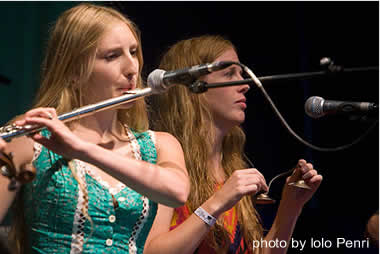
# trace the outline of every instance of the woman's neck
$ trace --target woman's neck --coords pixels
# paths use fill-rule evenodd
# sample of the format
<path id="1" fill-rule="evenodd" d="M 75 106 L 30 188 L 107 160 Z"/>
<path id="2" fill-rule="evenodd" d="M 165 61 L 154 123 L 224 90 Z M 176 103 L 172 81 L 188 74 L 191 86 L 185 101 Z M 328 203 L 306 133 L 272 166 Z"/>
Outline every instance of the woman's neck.
<path id="1" fill-rule="evenodd" d="M 123 127 L 120 123 L 117 118 L 117 110 L 113 110 L 109 111 L 98 112 L 93 115 L 80 119 L 73 127 L 73 131 L 80 135 L 80 136 L 88 141 L 96 143 L 105 143 L 109 142 L 115 138 L 122 140 L 125 138 L 127 138 L 123 129 Z"/>
<path id="2" fill-rule="evenodd" d="M 214 130 L 214 139 L 213 146 L 210 148 L 212 149 L 209 155 L 208 163 L 209 163 L 210 168 L 213 172 L 213 174 L 218 182 L 224 182 L 226 176 L 225 175 L 222 163 L 223 155 L 223 140 L 225 136 L 225 131 L 219 128 L 215 127 Z"/>

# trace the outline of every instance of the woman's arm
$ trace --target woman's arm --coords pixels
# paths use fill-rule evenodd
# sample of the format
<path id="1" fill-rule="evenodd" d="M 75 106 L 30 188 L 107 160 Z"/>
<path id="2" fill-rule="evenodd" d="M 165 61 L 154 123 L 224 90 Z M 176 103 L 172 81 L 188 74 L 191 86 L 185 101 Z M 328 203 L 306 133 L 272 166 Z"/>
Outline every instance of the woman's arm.
<path id="1" fill-rule="evenodd" d="M 182 206 L 186 202 L 189 191 L 189 182 L 184 160 L 182 149 L 178 141 L 171 135 L 167 133 L 160 133 L 156 132 L 157 158 L 157 164 L 155 165 L 144 161 L 140 161 L 120 155 L 95 144 L 90 143 L 86 143 L 79 154 L 77 158 L 92 164 L 102 169 L 106 172 L 136 191 L 154 201 L 168 206 L 175 207 Z"/>
<path id="2" fill-rule="evenodd" d="M 266 241 L 275 240 L 276 242 L 287 241 L 286 248 L 270 248 L 264 249 L 264 254 L 283 254 L 287 252 L 287 250 L 292 233 L 293 235 L 294 228 L 298 218 L 302 211 L 304 205 L 315 193 L 322 181 L 322 176 L 318 175 L 317 171 L 313 169 L 313 165 L 301 159 L 298 163 L 298 166 L 292 176 L 288 177 L 282 195 L 282 197 L 276 217 L 272 226 L 265 239 Z M 288 185 L 289 182 L 293 182 L 301 179 L 302 178 L 311 189 L 303 189 Z"/>
<path id="3" fill-rule="evenodd" d="M 156 202 L 169 206 L 175 207 L 183 205 L 186 201 L 189 193 L 189 182 L 185 164 L 183 152 L 180 144 L 172 135 L 165 133 L 156 133 L 157 159 L 157 164 L 155 165 L 144 161 L 140 161 L 120 155 L 112 151 L 95 144 L 83 140 L 77 136 L 61 121 L 56 116 L 55 110 L 51 108 L 37 108 L 26 113 L 25 119 L 15 123 L 19 125 L 32 124 L 46 126 L 52 134 L 51 138 L 46 138 L 37 133 L 31 136 L 33 140 L 41 144 L 56 153 L 71 159 L 78 159 L 94 165 L 103 170 L 136 191 Z M 48 115 L 53 115 L 52 120 Z"/>
<path id="4" fill-rule="evenodd" d="M 152 227 L 145 244 L 144 250 L 144 254 L 184 254 L 193 253 L 200 244 L 209 231 L 210 227 L 194 214 L 193 214 L 180 225 L 171 231 L 169 232 L 174 209 L 159 204 L 157 214 Z"/>
<path id="5" fill-rule="evenodd" d="M 164 206 L 159 206 L 157 214 L 151 230 L 147 239 L 144 250 L 144 254 L 187 254 L 194 253 L 206 236 L 211 227 L 207 224 L 196 215 L 194 213 L 181 224 L 171 231 L 169 231 L 174 210 Z M 245 195 L 251 195 L 260 190 L 266 191 L 267 188 L 264 177 L 255 169 L 236 170 L 219 191 L 215 192 L 201 207 L 214 217 L 218 218 L 221 214 L 230 209 Z"/>

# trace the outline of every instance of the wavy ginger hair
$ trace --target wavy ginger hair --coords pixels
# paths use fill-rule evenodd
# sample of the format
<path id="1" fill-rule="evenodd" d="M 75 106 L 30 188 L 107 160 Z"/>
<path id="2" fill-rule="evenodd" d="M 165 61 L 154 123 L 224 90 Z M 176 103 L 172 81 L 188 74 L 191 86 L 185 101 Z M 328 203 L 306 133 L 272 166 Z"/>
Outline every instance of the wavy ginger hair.
<path id="1" fill-rule="evenodd" d="M 130 20 L 114 9 L 98 5 L 86 3 L 82 3 L 62 13 L 51 30 L 47 46 L 45 57 L 42 64 L 41 81 L 41 85 L 38 91 L 33 107 L 54 107 L 58 114 L 69 112 L 75 109 L 83 106 L 83 98 L 90 87 L 85 86 L 91 76 L 97 52 L 98 43 L 107 30 L 118 21 L 128 25 L 138 44 L 137 52 L 137 56 L 139 63 L 139 69 L 136 87 L 143 88 L 143 83 L 141 77 L 141 72 L 143 65 L 143 60 L 140 33 L 136 25 Z M 149 125 L 147 114 L 146 105 L 144 100 L 137 100 L 132 108 L 128 109 L 122 109 L 118 111 L 118 121 L 125 124 L 137 131 L 145 131 Z M 27 240 L 22 210 L 22 198 L 18 195 L 15 208 L 16 212 L 10 235 L 10 239 L 13 244 L 15 253 L 25 253 L 24 245 Z M 87 191 L 83 184 L 78 177 L 71 162 L 69 162 L 69 167 L 87 199 Z M 86 217 L 93 223 L 86 210 L 82 210 Z"/>
<path id="2" fill-rule="evenodd" d="M 168 93 L 152 96 L 152 108 L 154 112 L 151 117 L 152 123 L 155 129 L 168 132 L 174 135 L 182 145 L 191 182 L 191 189 L 187 204 L 192 212 L 213 195 L 218 184 L 209 166 L 208 156 L 212 150 L 215 135 L 212 115 L 209 109 L 204 94 L 193 94 L 184 86 L 178 86 L 171 87 Z M 226 51 L 232 48 L 236 51 L 234 44 L 220 36 L 206 35 L 176 42 L 162 57 L 159 68 L 166 70 L 180 69 L 200 64 L 211 63 Z M 222 154 L 222 166 L 228 179 L 236 169 L 248 168 L 243 158 L 245 140 L 245 135 L 240 126 L 234 126 L 223 139 Z M 251 244 L 253 240 L 262 238 L 263 230 L 256 211 L 249 196 L 245 196 L 236 205 L 239 223 L 248 247 L 252 249 Z M 223 218 L 221 218 L 211 230 L 209 238 L 212 247 L 219 253 L 226 253 L 230 239 L 227 231 L 223 226 Z"/>

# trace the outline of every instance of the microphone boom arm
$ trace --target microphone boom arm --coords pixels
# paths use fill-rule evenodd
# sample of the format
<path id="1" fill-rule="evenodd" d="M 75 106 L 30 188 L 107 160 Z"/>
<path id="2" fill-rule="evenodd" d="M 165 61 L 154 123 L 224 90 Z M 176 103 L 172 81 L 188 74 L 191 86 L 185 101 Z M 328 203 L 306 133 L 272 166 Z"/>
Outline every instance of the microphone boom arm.
<path id="1" fill-rule="evenodd" d="M 348 73 L 368 71 L 379 71 L 378 66 L 371 66 L 369 67 L 362 67 L 342 69 L 338 71 L 334 72 L 329 70 L 325 71 L 311 72 L 295 73 L 274 75 L 258 77 L 261 82 L 267 82 L 281 80 L 295 80 L 321 77 L 338 73 Z M 228 86 L 232 86 L 246 84 L 256 84 L 252 79 L 245 79 L 243 80 L 227 82 L 213 83 L 209 83 L 202 81 L 197 81 L 190 86 L 190 91 L 197 93 L 201 93 L 206 91 L 210 88 L 215 88 Z"/>

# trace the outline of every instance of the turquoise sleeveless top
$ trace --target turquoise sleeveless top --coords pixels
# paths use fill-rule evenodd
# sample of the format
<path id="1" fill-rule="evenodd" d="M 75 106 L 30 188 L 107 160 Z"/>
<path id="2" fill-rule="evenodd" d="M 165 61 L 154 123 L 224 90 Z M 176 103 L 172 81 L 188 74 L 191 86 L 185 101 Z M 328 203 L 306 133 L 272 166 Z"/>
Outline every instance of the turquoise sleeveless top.
<path id="1" fill-rule="evenodd" d="M 86 168 L 86 164 L 78 160 L 74 160 L 70 163 L 59 155 L 37 144 L 35 148 L 35 157 L 33 163 L 37 171 L 35 180 L 24 186 L 21 192 L 24 202 L 24 210 L 28 242 L 26 249 L 32 253 L 143 253 L 144 244 L 157 212 L 157 204 L 121 183 L 117 188 L 111 188 L 97 176 L 91 173 L 91 169 Z M 152 163 L 156 163 L 157 156 L 154 141 L 154 133 L 150 131 L 139 133 L 132 132 L 126 128 L 131 141 L 133 153 L 136 159 L 140 159 Z M 74 167 L 78 178 L 84 183 L 85 191 L 87 188 L 88 196 L 87 200 L 69 168 L 69 164 Z M 86 210 L 92 222 L 85 215 Z M 46 131 L 42 135 L 49 135 Z"/>

